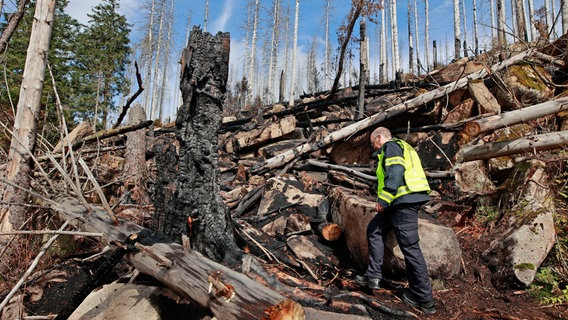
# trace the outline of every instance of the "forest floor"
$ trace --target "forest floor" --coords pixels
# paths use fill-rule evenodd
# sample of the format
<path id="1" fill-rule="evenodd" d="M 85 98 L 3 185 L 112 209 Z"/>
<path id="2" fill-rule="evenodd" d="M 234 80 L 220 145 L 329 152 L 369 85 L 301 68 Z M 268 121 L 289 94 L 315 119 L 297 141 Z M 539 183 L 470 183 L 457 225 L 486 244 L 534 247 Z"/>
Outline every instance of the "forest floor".
<path id="1" fill-rule="evenodd" d="M 434 296 L 436 300 L 437 314 L 426 316 L 407 306 L 397 297 L 401 290 L 405 286 L 405 282 L 386 279 L 384 288 L 370 292 L 361 290 L 352 279 L 355 273 L 343 272 L 345 279 L 339 279 L 334 283 L 342 283 L 342 291 L 355 291 L 367 294 L 386 306 L 395 310 L 402 310 L 414 313 L 421 319 L 568 319 L 568 305 L 542 305 L 529 290 L 513 290 L 499 291 L 491 284 L 491 273 L 480 258 L 482 253 L 488 246 L 487 228 L 473 219 L 457 233 L 462 247 L 463 269 L 457 276 L 451 279 L 433 281 Z M 28 297 L 24 303 L 29 315 L 44 315 L 60 313 L 70 302 L 77 298 L 82 288 L 90 279 L 93 271 L 98 266 L 98 262 L 90 263 L 81 263 L 76 259 L 67 258 L 51 266 L 50 273 L 64 274 L 65 281 L 38 280 L 29 285 L 43 288 L 43 296 L 39 301 L 33 302 Z M 105 279 L 103 283 L 108 283 L 129 272 L 129 266 L 121 261 Z M 200 316 L 189 318 L 185 315 L 169 315 L 162 319 L 211 319 L 202 312 Z M 455 220 L 453 214 L 441 212 L 438 217 L 441 223 L 452 224 Z M 5 282 L 0 284 L 0 299 L 10 290 Z M 378 319 L 398 319 L 378 313 L 374 315 Z M 90 251 L 100 249 L 96 243 L 91 243 Z"/>

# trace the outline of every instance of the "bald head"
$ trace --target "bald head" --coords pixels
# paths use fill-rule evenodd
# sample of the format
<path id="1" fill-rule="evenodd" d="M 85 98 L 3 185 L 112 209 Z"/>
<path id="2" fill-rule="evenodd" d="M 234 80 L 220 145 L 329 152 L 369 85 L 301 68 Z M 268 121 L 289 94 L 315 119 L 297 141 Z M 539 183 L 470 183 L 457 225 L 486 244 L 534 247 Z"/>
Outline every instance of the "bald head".
<path id="1" fill-rule="evenodd" d="M 392 136 L 390 130 L 384 127 L 378 127 L 371 133 L 370 140 L 371 144 L 375 150 L 376 150 L 380 149 L 383 145 L 383 144 L 392 139 Z"/>

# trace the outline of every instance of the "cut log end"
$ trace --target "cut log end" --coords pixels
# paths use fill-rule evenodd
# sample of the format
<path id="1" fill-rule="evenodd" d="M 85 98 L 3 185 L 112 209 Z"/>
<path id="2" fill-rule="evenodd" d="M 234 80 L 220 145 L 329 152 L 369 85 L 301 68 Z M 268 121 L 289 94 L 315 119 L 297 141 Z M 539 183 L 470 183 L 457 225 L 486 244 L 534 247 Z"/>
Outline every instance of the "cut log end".
<path id="1" fill-rule="evenodd" d="M 306 319 L 305 312 L 300 304 L 290 299 L 286 299 L 275 305 L 270 307 L 264 312 L 268 315 L 262 319 L 264 320 L 302 320 Z"/>
<path id="2" fill-rule="evenodd" d="M 341 228 L 337 224 L 329 222 L 325 222 L 319 225 L 318 226 L 318 231 L 322 238 L 323 238 L 328 241 L 333 241 L 337 240 L 341 237 L 342 233 Z"/>
<path id="3" fill-rule="evenodd" d="M 470 137 L 477 137 L 480 133 L 481 128 L 479 124 L 476 122 L 470 122 L 465 125 L 464 130 L 465 134 L 466 134 Z"/>

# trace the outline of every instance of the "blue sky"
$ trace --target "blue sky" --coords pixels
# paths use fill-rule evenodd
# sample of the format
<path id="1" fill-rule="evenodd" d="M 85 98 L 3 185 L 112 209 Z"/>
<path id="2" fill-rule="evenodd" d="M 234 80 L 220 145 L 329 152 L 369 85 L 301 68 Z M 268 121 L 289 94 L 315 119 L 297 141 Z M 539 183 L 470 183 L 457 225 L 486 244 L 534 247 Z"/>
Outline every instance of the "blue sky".
<path id="1" fill-rule="evenodd" d="M 247 0 L 209 0 L 209 11 L 206 31 L 213 33 L 220 31 L 231 33 L 231 67 L 233 71 L 242 65 L 246 45 L 244 27 L 247 17 L 246 8 Z M 443 62 L 447 62 L 453 58 L 453 0 L 429 0 L 430 18 L 430 47 L 433 40 L 437 40 L 439 51 L 439 59 Z M 323 22 L 325 0 L 301 0 L 300 5 L 298 57 L 300 63 L 304 59 L 314 37 L 318 39 L 318 47 L 321 51 L 320 60 L 323 56 L 323 43 L 324 31 Z M 184 45 L 188 13 L 190 15 L 191 25 L 204 25 L 205 0 L 175 0 L 175 45 L 174 52 L 180 53 Z M 126 16 L 133 29 L 132 39 L 136 43 L 140 37 L 144 2 L 149 4 L 150 0 L 120 0 L 120 12 Z M 402 66 L 408 65 L 408 52 L 407 15 L 408 1 L 413 5 L 415 0 L 397 0 L 399 39 Z M 477 0 L 478 27 L 480 31 L 480 48 L 490 44 L 490 7 L 489 0 Z M 351 0 L 332 0 L 332 16 L 330 31 L 331 42 L 334 48 L 338 45 L 336 31 L 348 12 Z M 101 0 L 71 0 L 66 11 L 84 23 L 87 19 L 86 14 Z M 371 62 L 379 50 L 375 39 L 379 29 L 377 25 L 369 23 L 367 27 L 371 42 L 370 47 Z M 472 45 L 472 0 L 463 0 L 466 4 L 468 32 L 468 46 Z M 419 38 L 423 40 L 424 30 L 424 0 L 416 0 L 419 12 Z M 262 19 L 270 19 L 270 9 L 273 1 L 261 0 L 262 11 L 260 15 Z M 293 23 L 295 0 L 281 0 L 283 7 L 290 6 L 291 24 Z M 511 16 L 510 0 L 506 0 L 507 14 L 509 20 Z M 535 9 L 541 7 L 544 0 L 534 0 Z M 545 0 L 555 2 L 557 11 L 560 7 L 559 0 Z M 424 44 L 422 40 L 419 45 L 423 55 Z M 233 79 L 241 79 L 237 74 Z"/>
<path id="2" fill-rule="evenodd" d="M 244 40 L 244 26 L 246 19 L 246 8 L 247 0 L 209 0 L 209 12 L 207 26 L 207 31 L 214 33 L 218 31 L 230 32 L 235 56 L 239 53 Z M 300 27 L 300 50 L 306 50 L 308 44 L 314 37 L 323 38 L 324 33 L 323 28 L 324 0 L 300 0 Z M 446 42 L 453 43 L 453 0 L 429 0 L 430 14 L 430 41 L 437 40 L 439 47 Z M 204 9 L 206 0 L 175 0 L 176 46 L 181 50 L 185 33 L 188 13 L 190 15 L 192 25 L 204 25 Z M 137 40 L 143 4 L 150 0 L 120 0 L 121 11 L 133 26 L 133 41 Z M 337 43 L 335 32 L 339 24 L 343 22 L 351 1 L 345 0 L 332 0 L 333 7 L 331 33 L 332 45 Z M 90 8 L 97 4 L 101 0 L 71 0 L 68 7 L 68 13 L 82 21 L 86 21 L 86 15 Z M 397 4 L 399 19 L 399 34 L 401 51 L 409 45 L 406 32 L 407 24 L 407 9 L 408 1 L 398 0 Z M 478 12 L 478 21 L 482 36 L 490 31 L 482 25 L 490 25 L 489 6 L 489 0 L 477 0 Z M 423 14 L 424 0 L 417 0 L 419 11 L 419 28 L 423 30 L 424 26 Z M 261 5 L 266 11 L 260 15 L 263 19 L 268 19 L 268 11 L 271 6 L 272 1 L 262 0 Z M 468 13 L 467 20 L 468 25 L 472 26 L 473 20 L 471 10 L 472 0 L 465 0 Z M 293 14 L 295 0 L 281 0 L 284 6 L 289 5 Z M 372 38 L 378 27 L 369 23 L 368 28 Z M 534 0 L 535 8 L 541 7 L 544 0 Z M 554 0 L 559 9 L 559 0 Z M 487 43 L 488 39 L 481 39 L 483 43 Z M 506 1 L 509 8 L 510 1 Z M 422 37 L 423 31 L 418 34 Z"/>

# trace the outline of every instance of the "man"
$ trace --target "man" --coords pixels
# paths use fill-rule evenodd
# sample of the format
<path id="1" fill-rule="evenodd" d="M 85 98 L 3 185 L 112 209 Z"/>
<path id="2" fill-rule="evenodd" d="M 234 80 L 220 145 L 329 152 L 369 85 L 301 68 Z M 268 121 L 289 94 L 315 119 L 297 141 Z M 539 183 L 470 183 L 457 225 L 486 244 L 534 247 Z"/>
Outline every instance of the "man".
<path id="1" fill-rule="evenodd" d="M 384 250 L 384 243 L 390 230 L 393 230 L 401 250 L 405 257 L 406 273 L 409 284 L 409 290 L 404 292 L 401 297 L 404 302 L 428 314 L 432 314 L 436 311 L 426 263 L 419 245 L 418 222 L 418 211 L 422 205 L 428 201 L 430 189 L 419 158 L 415 150 L 406 142 L 396 138 L 392 138 L 391 133 L 387 128 L 379 127 L 372 132 L 370 138 L 373 148 L 378 151 L 378 160 L 376 172 L 378 183 L 376 209 L 377 213 L 369 223 L 367 230 L 369 253 L 369 265 L 364 275 L 355 277 L 357 282 L 372 289 L 379 289 L 382 276 L 382 269 Z"/>

